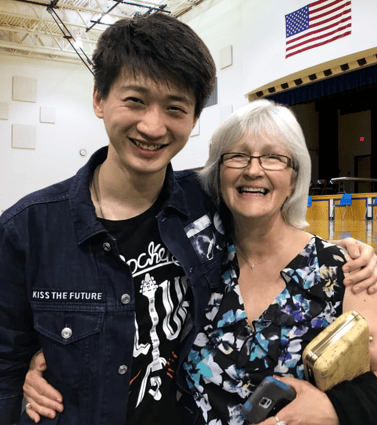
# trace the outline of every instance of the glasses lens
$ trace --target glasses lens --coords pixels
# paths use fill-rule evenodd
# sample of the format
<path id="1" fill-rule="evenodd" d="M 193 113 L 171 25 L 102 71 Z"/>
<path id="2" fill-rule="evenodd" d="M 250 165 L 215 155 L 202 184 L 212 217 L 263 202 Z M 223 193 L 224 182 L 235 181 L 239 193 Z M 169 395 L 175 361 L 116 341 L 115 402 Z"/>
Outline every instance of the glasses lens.
<path id="1" fill-rule="evenodd" d="M 288 158 L 284 156 L 277 155 L 275 156 L 261 156 L 260 159 L 263 168 L 267 169 L 268 170 L 282 170 L 288 167 Z"/>
<path id="2" fill-rule="evenodd" d="M 235 154 L 229 153 L 231 154 L 224 154 L 223 157 L 223 164 L 231 168 L 243 168 L 247 166 L 249 162 L 249 157 L 245 155 L 239 154 Z"/>

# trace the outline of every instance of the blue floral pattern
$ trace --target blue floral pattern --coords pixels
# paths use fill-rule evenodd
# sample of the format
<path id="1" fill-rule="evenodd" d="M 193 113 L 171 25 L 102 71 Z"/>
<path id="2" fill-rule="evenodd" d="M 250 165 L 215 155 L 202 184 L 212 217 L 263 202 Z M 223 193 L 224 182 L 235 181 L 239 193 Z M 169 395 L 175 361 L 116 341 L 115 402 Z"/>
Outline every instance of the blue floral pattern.
<path id="1" fill-rule="evenodd" d="M 286 284 L 285 288 L 253 325 L 253 330 L 248 324 L 238 284 L 239 269 L 234 246 L 230 241 L 227 247 L 228 254 L 223 266 L 221 292 L 213 293 L 207 308 L 202 327 L 184 364 L 188 384 L 207 424 L 214 425 L 237 425 L 246 423 L 241 413 L 241 406 L 264 377 L 272 375 L 289 376 L 304 380 L 304 371 L 302 359 L 303 350 L 310 341 L 342 313 L 342 304 L 344 293 L 342 266 L 345 262 L 344 254 L 340 248 L 315 236 L 302 251 L 281 273 Z"/>

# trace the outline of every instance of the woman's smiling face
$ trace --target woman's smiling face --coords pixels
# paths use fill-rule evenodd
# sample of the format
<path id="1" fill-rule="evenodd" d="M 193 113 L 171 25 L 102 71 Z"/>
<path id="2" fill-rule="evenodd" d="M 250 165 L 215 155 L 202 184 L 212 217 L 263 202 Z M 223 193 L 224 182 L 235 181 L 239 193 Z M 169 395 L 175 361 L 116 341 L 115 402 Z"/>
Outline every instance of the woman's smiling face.
<path id="1" fill-rule="evenodd" d="M 263 218 L 272 218 L 281 215 L 281 209 L 286 199 L 290 196 L 293 191 L 294 187 L 292 183 L 292 168 L 288 167 L 282 170 L 276 171 L 266 170 L 262 168 L 257 158 L 252 158 L 250 165 L 242 169 L 229 168 L 225 164 L 221 164 L 220 173 L 220 184 L 222 199 L 233 214 L 235 220 L 239 217 L 254 219 Z M 277 141 L 272 137 L 268 140 L 263 138 L 255 139 L 246 133 L 229 151 L 256 156 L 274 154 L 292 157 L 286 146 L 281 142 Z"/>

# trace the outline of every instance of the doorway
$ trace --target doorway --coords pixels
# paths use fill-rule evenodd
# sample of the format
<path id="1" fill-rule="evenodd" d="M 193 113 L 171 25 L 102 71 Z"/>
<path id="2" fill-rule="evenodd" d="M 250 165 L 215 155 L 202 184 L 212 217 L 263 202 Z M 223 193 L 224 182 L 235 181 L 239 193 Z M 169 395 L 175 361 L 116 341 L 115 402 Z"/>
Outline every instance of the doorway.
<path id="1" fill-rule="evenodd" d="M 354 166 L 355 172 L 355 177 L 366 178 L 371 178 L 371 154 L 365 155 L 355 156 L 355 162 Z M 368 193 L 372 192 L 371 182 L 355 182 L 355 193 Z"/>

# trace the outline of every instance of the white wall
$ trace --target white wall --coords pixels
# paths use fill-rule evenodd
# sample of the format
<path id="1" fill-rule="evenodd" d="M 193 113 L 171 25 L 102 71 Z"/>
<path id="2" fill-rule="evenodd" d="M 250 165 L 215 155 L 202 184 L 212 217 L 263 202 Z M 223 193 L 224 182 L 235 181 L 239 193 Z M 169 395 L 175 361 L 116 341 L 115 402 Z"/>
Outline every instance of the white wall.
<path id="1" fill-rule="evenodd" d="M 85 67 L 56 62 L 7 56 L 0 55 L 0 101 L 9 103 L 9 120 L 0 120 L 0 211 L 10 206 L 21 197 L 33 191 L 72 176 L 87 161 L 91 153 L 107 143 L 107 137 L 101 120 L 97 119 L 92 110 L 92 101 L 93 79 L 91 74 Z M 17 76 L 37 79 L 37 103 L 12 101 L 12 76 Z M 36 126 L 36 150 L 12 148 L 12 124 L 28 124 Z M 40 106 L 53 107 L 56 112 L 56 124 L 39 123 Z M 88 152 L 84 158 L 79 155 L 80 148 L 85 148 Z"/>

